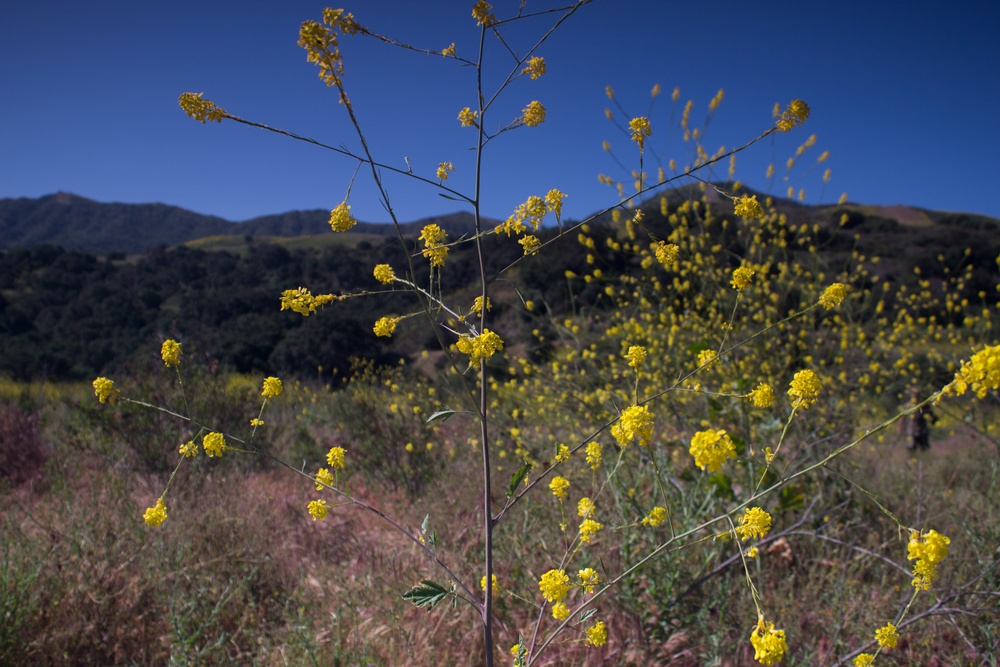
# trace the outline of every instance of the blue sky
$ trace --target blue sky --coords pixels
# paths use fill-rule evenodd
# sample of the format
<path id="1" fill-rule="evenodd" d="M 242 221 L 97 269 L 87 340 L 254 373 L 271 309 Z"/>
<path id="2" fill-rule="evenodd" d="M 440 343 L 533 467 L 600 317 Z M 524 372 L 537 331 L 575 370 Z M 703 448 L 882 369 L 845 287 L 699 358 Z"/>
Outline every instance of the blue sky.
<path id="1" fill-rule="evenodd" d="M 658 82 L 664 89 L 651 111 L 651 147 L 665 161 L 690 162 L 691 150 L 673 126 L 685 101 L 693 100 L 692 126 L 702 126 L 710 98 L 722 87 L 726 96 L 704 133 L 706 151 L 739 145 L 770 127 L 772 105 L 800 97 L 812 106 L 812 118 L 793 133 L 759 143 L 737 158 L 736 178 L 766 191 L 765 169 L 775 161 L 778 175 L 770 191 L 804 188 L 807 202 L 834 201 L 845 191 L 853 202 L 976 212 L 1000 217 L 1000 199 L 993 193 L 997 175 L 1000 50 L 996 46 L 1000 3 L 868 1 L 830 3 L 718 1 L 710 4 L 652 0 L 597 0 L 574 15 L 537 52 L 548 61 L 548 74 L 537 80 L 519 79 L 505 91 L 487 126 L 513 118 L 528 101 L 539 100 L 549 109 L 545 124 L 508 133 L 491 143 L 485 155 L 482 206 L 490 217 L 503 218 L 529 196 L 556 187 L 567 193 L 565 216 L 578 219 L 615 201 L 615 191 L 597 182 L 599 172 L 630 184 L 632 179 L 601 148 L 604 139 L 628 170 L 638 167 L 636 148 L 604 117 L 606 84 L 630 116 L 649 113 L 651 87 Z M 342 201 L 355 164 L 329 151 L 231 123 L 204 126 L 185 117 L 176 104 L 181 91 L 201 92 L 234 114 L 354 150 L 359 144 L 343 110 L 296 43 L 300 22 L 322 17 L 323 1 L 165 2 L 6 0 L 0 12 L 0 197 L 39 196 L 63 190 L 101 201 L 168 203 L 234 220 L 297 209 L 330 208 Z M 475 103 L 475 70 L 450 60 L 406 52 L 360 36 L 344 39 L 345 81 L 376 159 L 432 176 L 438 162 L 451 160 L 457 169 L 448 185 L 471 193 L 474 131 L 458 127 L 457 111 Z M 440 49 L 455 41 L 459 55 L 473 57 L 479 40 L 469 1 L 357 0 L 344 6 L 371 29 L 417 46 Z M 392 204 L 403 221 L 461 209 L 427 186 L 389 177 Z M 350 194 L 353 211 L 362 221 L 388 220 L 363 170 Z M 553 23 L 552 15 L 512 25 L 506 39 L 521 53 Z M 486 88 L 495 89 L 497 74 L 511 68 L 511 59 L 491 37 L 486 54 Z M 785 160 L 813 133 L 817 142 L 783 182 Z M 519 1 L 494 0 L 500 18 L 515 13 Z M 550 0 L 528 0 L 527 9 L 560 6 Z M 823 150 L 831 151 L 825 164 L 809 169 Z M 682 95 L 673 109 L 670 94 L 678 86 Z M 826 167 L 833 177 L 824 190 L 821 177 Z M 725 179 L 726 164 L 708 177 Z"/>

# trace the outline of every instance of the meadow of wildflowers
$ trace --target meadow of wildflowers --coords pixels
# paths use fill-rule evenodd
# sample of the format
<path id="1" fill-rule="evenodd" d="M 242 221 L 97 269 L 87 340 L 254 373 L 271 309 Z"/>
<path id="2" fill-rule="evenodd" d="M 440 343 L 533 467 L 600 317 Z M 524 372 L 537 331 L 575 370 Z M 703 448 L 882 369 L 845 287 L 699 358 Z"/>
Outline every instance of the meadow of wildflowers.
<path id="1" fill-rule="evenodd" d="M 394 298 L 393 307 L 371 323 L 374 338 L 421 331 L 423 344 L 410 362 L 389 368 L 359 362 L 350 381 L 334 388 L 274 377 L 225 377 L 194 364 L 183 340 L 161 340 L 158 367 L 136 378 L 96 378 L 93 405 L 74 410 L 73 439 L 106 456 L 131 439 L 164 440 L 134 476 L 116 474 L 103 502 L 131 527 L 104 546 L 142 570 L 128 587 L 119 582 L 132 571 L 100 551 L 100 527 L 80 508 L 68 508 L 69 562 L 106 564 L 103 589 L 77 588 L 99 608 L 120 589 L 135 599 L 110 609 L 150 609 L 140 622 L 103 630 L 124 654 L 88 652 L 122 662 L 384 663 L 389 664 L 877 664 L 894 660 L 990 663 L 997 650 L 998 520 L 988 498 L 997 486 L 996 402 L 1000 376 L 995 301 L 967 287 L 973 266 L 959 262 L 909 290 L 893 284 L 856 246 L 822 254 L 845 218 L 825 227 L 797 224 L 772 196 L 747 192 L 735 178 L 736 157 L 762 140 L 802 131 L 811 111 L 802 99 L 775 106 L 772 124 L 737 147 L 707 153 L 704 132 L 674 89 L 678 121 L 659 125 L 655 111 L 633 116 L 609 86 L 607 118 L 629 143 L 613 160 L 624 166 L 627 182 L 601 174 L 610 205 L 585 221 L 562 219 L 563 192 L 544 182 L 500 224 L 483 225 L 477 191 L 462 192 L 447 185 L 456 168 L 480 169 L 504 133 L 544 131 L 545 38 L 579 11 L 599 11 L 584 1 L 536 12 L 529 3 L 514 16 L 481 0 L 469 5 L 479 52 L 402 45 L 339 8 L 303 24 L 298 41 L 357 129 L 361 152 L 333 149 L 374 182 L 399 229 L 384 173 L 416 179 L 472 209 L 476 233 L 453 239 L 436 223 L 399 240 L 404 261 L 371 265 L 370 288 L 335 294 L 327 284 L 291 285 L 273 299 L 291 317 L 328 318 L 358 299 Z M 482 71 L 486 57 L 504 58 L 511 74 L 492 84 L 481 77 L 454 119 L 475 149 L 472 163 L 453 155 L 425 174 L 386 163 L 371 153 L 352 102 L 350 68 L 340 42 L 366 37 Z M 888 448 L 909 416 L 928 405 L 942 413 L 971 461 L 924 461 Z M 183 93 L 179 105 L 194 120 L 268 126 L 238 117 L 201 93 Z M 540 87 L 515 118 L 496 117 L 494 104 L 518 77 Z M 350 183 L 331 205 L 331 233 L 351 233 Z M 42 600 L 8 586 L 19 623 L 36 624 Z M 511 46 L 503 40 L 510 26 L 528 20 L 546 23 L 533 42 Z M 15 583 L 50 581 L 25 558 L 7 567 Z M 687 162 L 655 155 L 656 140 L 671 133 L 683 144 Z M 448 270 L 459 254 L 475 258 L 473 276 L 454 282 Z M 10 638 L 0 648 L 19 658 L 43 649 Z M 524 278 L 531 274 L 559 287 L 559 304 Z M 61 485 L 107 471 L 62 470 Z M 571 245 L 581 260 L 570 266 L 557 261 Z M 794 153 L 799 160 L 817 141 L 809 135 Z M 962 521 L 968 512 L 986 513 L 980 525 Z M 720 90 L 707 107 L 714 115 L 725 97 Z M 128 489 L 145 503 L 133 512 Z M 506 261 L 487 261 L 501 247 Z"/>

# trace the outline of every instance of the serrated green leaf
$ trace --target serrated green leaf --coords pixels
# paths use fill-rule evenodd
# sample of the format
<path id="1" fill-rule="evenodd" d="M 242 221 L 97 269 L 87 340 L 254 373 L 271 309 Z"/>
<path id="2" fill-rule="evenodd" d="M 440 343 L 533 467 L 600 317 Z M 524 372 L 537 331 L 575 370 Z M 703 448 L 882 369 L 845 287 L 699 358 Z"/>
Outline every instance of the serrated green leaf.
<path id="1" fill-rule="evenodd" d="M 422 579 L 420 583 L 409 590 L 402 595 L 403 599 L 408 600 L 416 606 L 431 609 L 441 602 L 450 594 L 449 590 L 430 580 Z"/>
<path id="2" fill-rule="evenodd" d="M 597 610 L 593 608 L 587 610 L 579 616 L 579 622 L 584 622 L 596 614 Z"/>
<path id="3" fill-rule="evenodd" d="M 450 409 L 445 409 L 433 413 L 427 418 L 426 423 L 431 423 L 439 421 L 446 421 L 458 411 Z"/>
<path id="4" fill-rule="evenodd" d="M 531 465 L 525 461 L 521 468 L 519 469 L 511 476 L 507 497 L 512 497 L 516 491 L 518 487 L 523 481 L 532 467 Z"/>

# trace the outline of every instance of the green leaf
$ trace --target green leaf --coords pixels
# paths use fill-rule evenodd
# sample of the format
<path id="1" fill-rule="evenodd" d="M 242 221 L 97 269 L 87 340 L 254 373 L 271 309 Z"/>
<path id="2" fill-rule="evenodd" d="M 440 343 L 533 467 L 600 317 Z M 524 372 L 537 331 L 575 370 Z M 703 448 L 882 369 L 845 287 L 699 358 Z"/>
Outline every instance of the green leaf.
<path id="1" fill-rule="evenodd" d="M 587 610 L 579 616 L 578 622 L 584 622 L 586 621 L 597 613 L 597 609 L 592 608 Z"/>
<path id="2" fill-rule="evenodd" d="M 452 415 L 456 414 L 457 411 L 450 409 L 446 409 L 435 412 L 429 416 L 425 423 L 431 423 L 439 421 L 447 421 Z"/>
<path id="3" fill-rule="evenodd" d="M 422 579 L 419 585 L 415 586 L 403 594 L 402 597 L 419 607 L 424 607 L 431 609 L 445 599 L 452 592 L 431 580 Z"/>
<path id="4" fill-rule="evenodd" d="M 522 467 L 515 472 L 511 477 L 509 487 L 507 494 L 508 498 L 513 496 L 517 490 L 518 487 L 523 481 L 532 467 L 528 462 L 524 461 Z"/>

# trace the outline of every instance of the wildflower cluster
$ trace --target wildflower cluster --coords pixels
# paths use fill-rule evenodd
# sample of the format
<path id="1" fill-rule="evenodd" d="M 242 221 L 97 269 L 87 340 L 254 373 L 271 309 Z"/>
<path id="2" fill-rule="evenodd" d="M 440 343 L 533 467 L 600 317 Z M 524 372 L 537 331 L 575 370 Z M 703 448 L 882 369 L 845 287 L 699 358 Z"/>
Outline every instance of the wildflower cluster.
<path id="1" fill-rule="evenodd" d="M 483 333 L 477 336 L 468 335 L 460 337 L 456 343 L 457 348 L 460 352 L 469 356 L 469 365 L 472 367 L 478 366 L 481 360 L 487 360 L 497 352 L 503 349 L 504 343 L 500 336 L 488 329 L 484 329 Z"/>
<path id="2" fill-rule="evenodd" d="M 624 448 L 636 439 L 641 447 L 648 445 L 652 436 L 653 425 L 653 418 L 647 405 L 635 405 L 626 409 L 620 416 L 618 422 L 611 428 L 611 433 L 620 446 Z"/>
<path id="3" fill-rule="evenodd" d="M 961 396 L 970 388 L 976 393 L 979 398 L 984 398 L 990 390 L 997 390 L 1000 386 L 1000 345 L 988 346 L 973 355 L 969 361 L 964 362 L 952 381 L 945 389 Z"/>
<path id="4" fill-rule="evenodd" d="M 754 659 L 764 665 L 773 665 L 778 663 L 783 657 L 787 649 L 784 630 L 774 630 L 774 623 L 768 622 L 761 616 L 750 637 L 751 644 L 755 650 Z"/>
<path id="5" fill-rule="evenodd" d="M 190 117 L 204 124 L 208 121 L 221 122 L 227 115 L 225 110 L 208 100 L 203 99 L 203 93 L 193 93 L 187 92 L 180 95 L 179 104 L 183 111 Z"/>
<path id="6" fill-rule="evenodd" d="M 948 547 L 950 539 L 934 530 L 923 533 L 912 530 L 908 546 L 908 560 L 916 560 L 914 567 L 914 578 L 912 582 L 913 587 L 922 590 L 929 590 L 931 585 L 937 574 L 937 566 L 948 554 Z"/>
<path id="7" fill-rule="evenodd" d="M 360 28 L 350 13 L 344 14 L 344 10 L 327 8 L 323 15 L 323 24 L 313 21 L 305 21 L 300 28 L 298 45 L 307 51 L 307 61 L 316 64 L 319 68 L 318 76 L 330 87 L 340 86 L 343 73 L 343 60 L 339 49 L 338 32 L 347 35 L 355 34 Z"/>
<path id="8" fill-rule="evenodd" d="M 721 470 L 723 463 L 730 458 L 736 458 L 735 446 L 730 437 L 724 429 L 702 431 L 695 434 L 691 442 L 689 451 L 694 458 L 696 465 L 709 472 L 716 472 Z"/>
<path id="9" fill-rule="evenodd" d="M 447 234 L 438 224 L 431 224 L 424 227 L 420 232 L 419 240 L 423 242 L 425 247 L 422 252 L 423 256 L 429 260 L 432 267 L 438 267 L 443 266 L 449 249 L 443 244 Z"/>
<path id="10" fill-rule="evenodd" d="M 338 232 L 344 232 L 355 226 L 357 222 L 350 213 L 350 207 L 346 202 L 342 202 L 331 211 L 329 223 L 333 231 Z"/>
<path id="11" fill-rule="evenodd" d="M 315 312 L 320 307 L 335 300 L 335 296 L 331 294 L 313 296 L 309 290 L 303 287 L 283 291 L 281 297 L 281 310 L 289 309 L 304 316 L 308 316 Z"/>
<path id="12" fill-rule="evenodd" d="M 793 406 L 797 409 L 806 409 L 815 404 L 821 389 L 821 382 L 814 372 L 808 369 L 804 369 L 797 372 L 790 384 L 788 395 L 794 399 Z"/>
<path id="13" fill-rule="evenodd" d="M 161 350 L 161 357 L 166 367 L 175 367 L 180 364 L 181 350 L 181 346 L 178 342 L 168 338 L 162 345 Z"/>
<path id="14" fill-rule="evenodd" d="M 784 111 L 776 122 L 776 128 L 778 132 L 787 132 L 799 125 L 803 124 L 810 114 L 810 108 L 804 101 L 796 99 L 792 101 Z"/>

